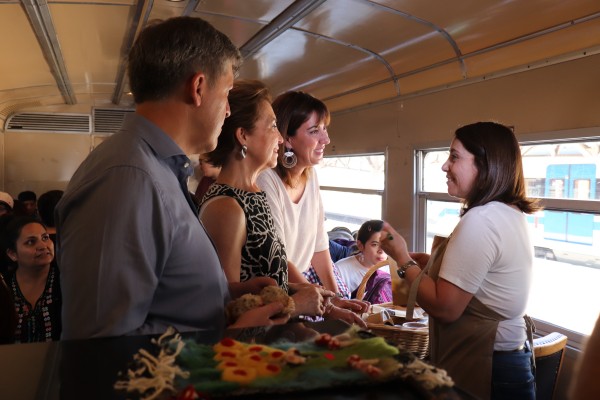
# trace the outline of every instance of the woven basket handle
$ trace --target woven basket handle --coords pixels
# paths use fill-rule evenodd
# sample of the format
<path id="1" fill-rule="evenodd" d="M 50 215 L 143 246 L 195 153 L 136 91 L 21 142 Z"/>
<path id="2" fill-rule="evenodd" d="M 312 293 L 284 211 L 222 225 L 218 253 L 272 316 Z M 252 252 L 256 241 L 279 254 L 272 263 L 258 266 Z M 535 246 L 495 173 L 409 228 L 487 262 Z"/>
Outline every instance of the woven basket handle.
<path id="1" fill-rule="evenodd" d="M 414 308 L 416 303 L 416 299 L 420 282 L 422 278 L 427 272 L 430 266 L 429 262 L 424 268 L 422 268 L 419 274 L 413 282 L 410 287 L 410 289 L 406 307 L 406 321 L 413 321 Z"/>
<path id="2" fill-rule="evenodd" d="M 397 267 L 395 261 L 389 256 L 388 259 L 380 262 L 372 266 L 367 272 L 363 278 L 357 289 L 356 299 L 361 300 L 363 299 L 365 292 L 366 285 L 370 277 L 379 269 L 385 266 L 390 265 L 390 273 L 393 273 Z"/>

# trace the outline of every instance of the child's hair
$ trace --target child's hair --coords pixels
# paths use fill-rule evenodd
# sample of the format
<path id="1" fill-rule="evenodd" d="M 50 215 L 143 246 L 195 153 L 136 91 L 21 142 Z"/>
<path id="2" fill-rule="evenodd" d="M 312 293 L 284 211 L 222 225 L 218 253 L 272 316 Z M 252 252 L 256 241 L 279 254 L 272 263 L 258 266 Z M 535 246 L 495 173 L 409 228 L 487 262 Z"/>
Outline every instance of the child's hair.
<path id="1" fill-rule="evenodd" d="M 358 231 L 357 237 L 357 241 L 364 245 L 374 233 L 379 232 L 383 229 L 383 220 L 370 220 L 365 222 L 364 222 Z"/>

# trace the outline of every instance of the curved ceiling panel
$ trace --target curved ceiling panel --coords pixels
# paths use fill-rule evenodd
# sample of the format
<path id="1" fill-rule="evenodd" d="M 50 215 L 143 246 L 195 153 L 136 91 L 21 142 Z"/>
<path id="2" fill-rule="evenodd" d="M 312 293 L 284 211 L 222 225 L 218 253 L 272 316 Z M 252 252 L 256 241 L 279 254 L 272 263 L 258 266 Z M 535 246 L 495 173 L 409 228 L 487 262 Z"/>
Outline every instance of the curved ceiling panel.
<path id="1" fill-rule="evenodd" d="M 50 6 L 56 31 L 67 67 L 67 71 L 72 84 L 114 83 L 117 75 L 117 71 L 121 58 L 121 47 L 127 33 L 130 8 L 119 6 L 108 6 L 99 8 L 88 5 L 68 5 L 56 4 Z"/>
<path id="2" fill-rule="evenodd" d="M 216 28 L 228 36 L 237 47 L 241 47 L 245 43 L 265 25 L 259 21 L 254 21 L 247 19 L 234 18 L 226 16 L 213 14 L 207 14 L 203 12 L 199 13 L 195 12 L 191 16 L 197 16 L 209 22 Z"/>
<path id="3" fill-rule="evenodd" d="M 136 35 L 149 21 L 183 15 L 198 16 L 207 20 L 231 38 L 247 57 L 240 74 L 242 78 L 263 79 L 275 94 L 292 89 L 308 91 L 325 100 L 335 110 L 351 109 L 376 102 L 416 95 L 577 58 L 600 53 L 600 0 L 493 0 L 422 1 L 410 0 L 152 0 L 0 0 L 0 34 L 3 58 L 0 64 L 0 119 L 5 119 L 5 114 L 37 105 L 75 107 L 114 103 L 116 107 L 131 106 L 125 74 L 125 56 Z"/>
<path id="4" fill-rule="evenodd" d="M 460 64 L 455 62 L 455 63 L 446 64 L 438 67 L 422 71 L 416 74 L 412 74 L 402 78 L 399 81 L 402 95 L 410 94 L 428 89 L 439 88 L 444 85 L 461 81 L 462 77 L 462 70 Z"/>
<path id="5" fill-rule="evenodd" d="M 253 20 L 261 20 L 267 23 L 276 17 L 293 3 L 295 0 L 279 0 L 275 1 L 271 0 L 226 0 L 210 1 L 204 0 L 199 2 L 198 6 L 196 7 L 195 11 L 210 14 L 217 14 L 230 17 Z"/>
<path id="6" fill-rule="evenodd" d="M 433 64 L 456 56 L 451 44 L 433 27 L 385 9 L 362 1 L 352 0 L 352 7 L 348 7 L 349 0 L 330 0 L 322 5 L 311 14 L 311 18 L 304 19 L 293 27 L 310 31 L 367 49 L 378 54 L 390 64 L 395 74 L 399 74 Z"/>
<path id="7" fill-rule="evenodd" d="M 561 54 L 566 54 L 594 47 L 600 46 L 600 18 L 580 24 L 571 26 L 562 30 L 504 47 L 465 59 L 469 77 L 481 76 L 511 68 L 517 65 L 521 66 L 525 64 L 538 62 Z"/>
<path id="8" fill-rule="evenodd" d="M 2 60 L 0 64 L 0 75 L 1 79 L 0 94 L 0 100 L 2 97 L 2 91 L 19 88 L 34 86 L 55 85 L 55 81 L 45 59 L 34 33 L 29 27 L 27 16 L 19 4 L 6 4 L 0 6 L 0 35 L 2 46 Z"/>
<path id="9" fill-rule="evenodd" d="M 394 84 L 391 82 L 387 82 L 356 92 L 351 92 L 342 96 L 337 96 L 330 98 L 322 98 L 327 105 L 330 111 L 334 112 L 359 106 L 385 99 L 393 98 L 396 94 L 396 90 Z"/>
<path id="10" fill-rule="evenodd" d="M 336 87 L 338 92 L 347 91 L 385 79 L 389 79 L 390 75 L 388 70 L 375 58 L 347 47 L 316 38 L 295 30 L 288 30 L 248 59 L 242 67 L 240 77 L 264 80 L 271 85 L 274 93 L 291 89 L 308 91 L 316 95 L 325 97 L 331 93 L 331 88 Z"/>

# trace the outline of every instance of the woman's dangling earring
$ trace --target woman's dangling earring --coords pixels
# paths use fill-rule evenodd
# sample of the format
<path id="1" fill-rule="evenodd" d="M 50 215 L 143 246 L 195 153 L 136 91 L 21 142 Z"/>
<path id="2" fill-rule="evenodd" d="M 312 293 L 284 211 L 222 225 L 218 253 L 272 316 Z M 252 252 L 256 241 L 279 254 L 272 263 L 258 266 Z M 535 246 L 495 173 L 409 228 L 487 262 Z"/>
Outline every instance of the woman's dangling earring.
<path id="1" fill-rule="evenodd" d="M 242 158 L 246 158 L 247 152 L 247 147 L 246 145 L 242 145 L 241 150 L 241 154 Z"/>
<path id="2" fill-rule="evenodd" d="M 290 168 L 294 167 L 297 163 L 297 158 L 295 154 L 293 153 L 292 149 L 286 147 L 286 150 L 283 155 L 282 160 L 282 165 L 286 168 Z"/>
<path id="3" fill-rule="evenodd" d="M 359 255 L 359 261 L 361 264 L 364 263 L 364 255 L 365 254 L 361 253 Z"/>

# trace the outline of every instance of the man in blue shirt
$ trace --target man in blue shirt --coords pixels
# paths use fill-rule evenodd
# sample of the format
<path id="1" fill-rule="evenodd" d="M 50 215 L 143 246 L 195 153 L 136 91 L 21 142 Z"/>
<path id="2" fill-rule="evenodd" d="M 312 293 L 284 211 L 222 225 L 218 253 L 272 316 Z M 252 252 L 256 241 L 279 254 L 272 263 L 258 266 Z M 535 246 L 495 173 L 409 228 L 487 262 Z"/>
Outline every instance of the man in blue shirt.
<path id="1" fill-rule="evenodd" d="M 128 117 L 122 129 L 95 149 L 76 171 L 56 209 L 63 304 L 63 339 L 162 333 L 169 324 L 180 330 L 209 329 L 220 333 L 225 327 L 224 303 L 229 299 L 228 287 L 215 250 L 197 216 L 197 211 L 185 184 L 193 170 L 186 154 L 202 154 L 214 149 L 224 120 L 230 113 L 227 97 L 241 60 L 239 51 L 226 36 L 201 19 L 188 17 L 177 17 L 148 27 L 140 34 L 129 55 L 129 79 L 137 111 Z M 271 306 L 262 321 L 253 320 L 251 324 L 269 323 L 268 317 L 280 311 L 279 306 Z"/>

